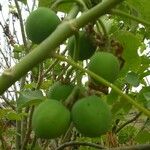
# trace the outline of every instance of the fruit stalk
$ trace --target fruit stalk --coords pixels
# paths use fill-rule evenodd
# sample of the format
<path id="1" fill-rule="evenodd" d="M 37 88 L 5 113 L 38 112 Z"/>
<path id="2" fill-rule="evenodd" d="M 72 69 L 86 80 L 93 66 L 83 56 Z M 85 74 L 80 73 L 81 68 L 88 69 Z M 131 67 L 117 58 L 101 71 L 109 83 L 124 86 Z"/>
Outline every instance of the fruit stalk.
<path id="1" fill-rule="evenodd" d="M 131 104 L 137 108 L 138 110 L 142 112 L 149 117 L 150 117 L 150 111 L 147 109 L 143 107 L 130 97 L 122 92 L 120 89 L 113 84 L 107 81 L 101 77 L 89 70 L 85 69 L 81 66 L 77 64 L 72 60 L 68 59 L 63 56 L 57 54 L 53 54 L 54 57 L 62 61 L 64 61 L 68 63 L 74 67 L 78 69 L 83 72 L 85 72 L 93 78 L 100 83 L 101 83 L 109 87 L 110 87 L 117 93 L 124 98 Z"/>

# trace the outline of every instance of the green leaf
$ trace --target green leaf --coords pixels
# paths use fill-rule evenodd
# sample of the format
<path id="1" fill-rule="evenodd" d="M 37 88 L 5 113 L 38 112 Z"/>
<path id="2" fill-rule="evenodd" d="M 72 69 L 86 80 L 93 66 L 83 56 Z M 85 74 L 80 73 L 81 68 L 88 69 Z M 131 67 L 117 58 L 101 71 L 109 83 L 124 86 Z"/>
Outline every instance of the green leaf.
<path id="1" fill-rule="evenodd" d="M 139 17 L 143 18 L 145 20 L 150 21 L 150 9 L 149 8 L 150 4 L 150 0 L 127 0 L 127 1 L 130 5 L 131 6 L 139 13 Z"/>
<path id="2" fill-rule="evenodd" d="M 17 53 L 24 51 L 25 50 L 23 45 L 14 45 L 13 53 L 14 52 L 19 52 Z"/>
<path id="3" fill-rule="evenodd" d="M 41 89 L 45 89 L 45 90 L 49 89 L 49 87 L 53 84 L 52 80 L 47 80 L 42 82 Z"/>
<path id="4" fill-rule="evenodd" d="M 150 101 L 150 92 L 145 92 L 147 93 L 143 93 L 144 96 L 147 101 Z"/>
<path id="5" fill-rule="evenodd" d="M 5 118 L 6 114 L 12 110 L 8 109 L 0 109 L 0 119 Z"/>
<path id="6" fill-rule="evenodd" d="M 136 73 L 132 72 L 129 72 L 125 78 L 126 82 L 135 87 L 137 87 L 139 85 L 140 81 L 139 82 L 139 77 Z"/>
<path id="7" fill-rule="evenodd" d="M 57 2 L 59 2 L 56 8 L 54 8 L 54 10 L 63 12 L 67 12 L 71 9 L 74 2 L 74 0 L 57 0 Z M 39 7 L 50 7 L 55 4 L 53 3 L 56 3 L 56 0 L 39 0 Z"/>
<path id="8" fill-rule="evenodd" d="M 51 4 L 55 1 L 53 0 L 39 0 L 39 7 L 47 7 L 51 6 Z"/>
<path id="9" fill-rule="evenodd" d="M 144 93 L 143 93 L 145 100 L 146 98 L 147 104 L 146 105 L 149 110 L 150 106 L 150 92 L 146 92 Z"/>
<path id="10" fill-rule="evenodd" d="M 149 102 L 150 97 L 149 93 L 150 95 L 150 86 L 146 86 L 148 87 L 143 87 L 140 91 L 137 96 L 137 98 L 139 101 L 141 103 L 145 106 L 147 107 Z"/>
<path id="11" fill-rule="evenodd" d="M 118 134 L 118 140 L 120 144 L 121 144 L 125 143 L 131 140 L 134 136 L 137 130 L 134 126 L 127 126 L 121 130 Z"/>
<path id="12" fill-rule="evenodd" d="M 22 119 L 22 117 L 26 115 L 27 114 L 23 113 L 18 114 L 15 112 L 9 112 L 6 116 L 7 119 L 10 120 L 17 120 L 18 121 Z"/>
<path id="13" fill-rule="evenodd" d="M 56 10 L 67 13 L 70 11 L 74 3 L 73 2 L 75 1 L 67 0 L 66 1 L 64 0 L 64 3 L 60 3 L 57 8 Z"/>
<path id="14" fill-rule="evenodd" d="M 36 88 L 37 83 L 33 82 L 29 83 L 31 84 L 26 84 L 24 87 L 24 89 L 32 89 Z"/>
<path id="15" fill-rule="evenodd" d="M 108 94 L 107 98 L 107 102 L 108 104 L 112 104 L 116 102 L 118 99 L 118 95 L 115 91 L 114 93 L 114 90 L 111 90 L 110 94 Z"/>
<path id="16" fill-rule="evenodd" d="M 114 38 L 116 38 L 116 40 L 120 42 L 123 47 L 123 54 L 122 56 L 125 61 L 124 69 L 127 70 L 138 71 L 140 64 L 141 60 L 140 62 L 140 57 L 138 55 L 137 51 L 141 43 L 138 37 L 135 35 L 129 32 L 121 31 L 118 32 L 114 34 Z"/>
<path id="17" fill-rule="evenodd" d="M 118 102 L 117 100 L 113 105 L 111 110 L 113 114 L 115 114 L 123 110 L 126 114 L 127 113 L 131 110 L 132 106 L 129 102 L 128 104 L 128 100 L 127 102 L 123 97 L 120 97 Z"/>
<path id="18" fill-rule="evenodd" d="M 149 143 L 150 141 L 150 132 L 146 131 L 142 131 L 138 133 L 135 139 L 139 144 L 143 144 L 141 143 L 145 144 L 143 143 Z"/>
<path id="19" fill-rule="evenodd" d="M 38 90 L 33 91 L 29 90 L 25 90 L 27 91 L 23 91 L 21 92 L 19 97 L 17 101 L 18 107 L 20 108 L 28 106 L 35 105 L 39 103 L 45 99 L 45 97 L 43 95 L 42 91 Z"/>

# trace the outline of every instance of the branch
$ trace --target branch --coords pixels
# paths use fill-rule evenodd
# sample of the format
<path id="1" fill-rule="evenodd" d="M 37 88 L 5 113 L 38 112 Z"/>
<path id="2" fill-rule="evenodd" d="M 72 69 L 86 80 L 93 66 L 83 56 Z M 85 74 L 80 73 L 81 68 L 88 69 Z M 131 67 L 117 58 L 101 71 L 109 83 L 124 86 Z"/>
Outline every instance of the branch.
<path id="1" fill-rule="evenodd" d="M 85 142 L 71 141 L 73 142 L 67 142 L 63 144 L 55 150 L 64 150 L 66 147 L 73 146 L 71 147 L 76 146 L 88 146 L 98 149 L 103 149 L 105 148 L 97 144 Z"/>
<path id="2" fill-rule="evenodd" d="M 54 57 L 62 61 L 64 61 L 68 63 L 74 67 L 78 69 L 83 72 L 87 73 L 89 76 L 93 78 L 100 83 L 104 84 L 106 86 L 110 87 L 117 93 L 124 98 L 131 104 L 136 107 L 139 111 L 144 113 L 146 115 L 150 117 L 150 111 L 142 106 L 138 103 L 136 102 L 139 100 L 134 101 L 136 100 L 134 100 L 126 94 L 123 93 L 118 87 L 104 79 L 91 71 L 83 68 L 83 67 L 77 64 L 73 60 L 65 58 L 66 57 L 57 54 L 53 54 Z"/>
<path id="3" fill-rule="evenodd" d="M 150 144 L 144 144 L 142 145 L 137 145 L 133 146 L 121 147 L 116 148 L 104 149 L 107 150 L 150 150 Z"/>
<path id="4" fill-rule="evenodd" d="M 71 147 L 76 146 L 87 146 L 92 147 L 97 149 L 106 150 L 149 150 L 150 148 L 150 144 L 137 145 L 133 146 L 122 147 L 112 148 L 105 148 L 97 144 L 85 142 L 71 141 L 73 142 L 67 142 L 63 144 L 55 150 L 64 150 L 66 147 L 73 146 Z"/>
<path id="5" fill-rule="evenodd" d="M 82 14 L 79 18 L 70 20 L 71 21 L 65 21 L 59 25 L 55 31 L 46 39 L 40 44 L 35 48 L 28 54 L 17 64 L 12 68 L 8 70 L 5 70 L 1 76 L 0 77 L 0 94 L 1 94 L 6 90 L 14 83 L 18 80 L 30 70 L 35 66 L 40 63 L 48 57 L 51 53 L 53 51 L 69 37 L 77 31 L 82 27 L 86 25 L 87 23 L 96 19 L 103 15 L 118 4 L 124 0 L 108 0 L 97 5 L 91 9 Z"/>
<path id="6" fill-rule="evenodd" d="M 18 13 L 20 23 L 21 31 L 23 42 L 25 47 L 27 48 L 26 36 L 25 35 L 24 26 L 21 12 L 19 5 L 17 0 L 14 0 Z"/>
<path id="7" fill-rule="evenodd" d="M 32 106 L 31 109 L 29 117 L 28 127 L 26 135 L 22 144 L 21 150 L 24 150 L 27 145 L 27 144 L 30 139 L 30 135 L 32 130 L 31 126 L 32 122 L 32 117 L 34 110 L 34 106 Z"/>

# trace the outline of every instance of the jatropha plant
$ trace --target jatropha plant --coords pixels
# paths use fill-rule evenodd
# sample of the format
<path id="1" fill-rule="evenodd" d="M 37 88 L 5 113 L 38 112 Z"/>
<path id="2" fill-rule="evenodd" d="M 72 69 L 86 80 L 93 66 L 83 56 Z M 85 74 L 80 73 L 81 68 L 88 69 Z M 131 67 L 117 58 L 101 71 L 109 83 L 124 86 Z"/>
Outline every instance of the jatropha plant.
<path id="1" fill-rule="evenodd" d="M 36 0 L 32 2 L 14 0 L 14 2 L 10 1 L 6 7 L 3 2 L 0 5 L 0 10 L 3 17 L 5 12 L 5 7 L 9 8 L 9 17 L 0 19 L 1 37 L 5 43 L 0 50 L 0 57 L 2 61 L 0 80 L 0 100 L 2 101 L 0 111 L 0 133 L 1 149 L 17 149 L 15 150 L 36 149 L 41 150 L 45 149 L 64 150 L 62 149 L 71 150 L 75 149 L 82 150 L 109 149 L 150 149 L 150 145 L 149 119 L 150 115 L 149 106 L 150 102 L 149 65 L 149 50 L 148 45 L 150 37 L 149 30 L 150 22 L 149 18 L 150 10 L 150 0 L 139 1 L 123 0 L 58 0 L 52 1 Z"/>

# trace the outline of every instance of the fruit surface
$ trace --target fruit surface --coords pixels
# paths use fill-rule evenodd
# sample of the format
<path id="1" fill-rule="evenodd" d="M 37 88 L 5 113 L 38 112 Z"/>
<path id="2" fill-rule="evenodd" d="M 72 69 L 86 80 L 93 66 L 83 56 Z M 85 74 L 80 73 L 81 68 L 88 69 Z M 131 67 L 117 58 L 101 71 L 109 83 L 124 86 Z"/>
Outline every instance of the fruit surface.
<path id="1" fill-rule="evenodd" d="M 52 85 L 48 92 L 47 97 L 53 99 L 60 100 L 58 101 L 63 101 L 67 99 L 67 98 L 71 93 L 74 87 L 73 85 L 69 84 L 63 84 L 59 82 L 55 82 L 57 83 L 54 83 L 54 85 Z"/>
<path id="2" fill-rule="evenodd" d="M 60 21 L 57 15 L 51 10 L 47 8 L 43 7 L 39 7 L 38 9 L 32 12 L 31 13 L 28 17 L 26 21 L 25 27 L 27 36 L 31 41 L 37 44 L 38 44 L 48 37 L 56 28 L 59 25 Z"/>
<path id="3" fill-rule="evenodd" d="M 89 35 L 85 34 L 87 33 L 83 31 L 80 31 L 79 34 L 79 42 L 78 49 L 79 50 L 75 49 L 75 42 L 76 44 L 75 36 L 73 36 L 69 39 L 67 49 L 68 47 L 69 53 L 69 54 L 73 59 L 78 60 L 82 60 L 80 61 L 84 60 L 89 59 L 94 53 L 96 49 L 96 48 L 93 44 L 91 39 L 90 39 Z M 76 53 L 76 56 L 73 55 Z"/>
<path id="4" fill-rule="evenodd" d="M 90 97 L 86 97 L 79 100 L 75 103 L 72 109 L 71 114 L 73 122 L 78 131 L 84 135 L 90 137 L 97 137 L 105 133 L 110 129 L 111 125 L 111 113 L 109 108 L 107 104 L 97 96 L 88 96 Z"/>
<path id="5" fill-rule="evenodd" d="M 92 71 L 98 75 L 102 77 L 110 82 L 114 82 L 116 80 L 119 73 L 119 62 L 117 58 L 112 54 L 107 52 L 98 52 L 96 53 L 91 57 L 88 67 L 90 71 Z"/>
<path id="6" fill-rule="evenodd" d="M 65 133 L 69 126 L 70 122 L 70 113 L 64 105 L 60 102 L 55 100 L 49 99 L 47 99 L 38 106 L 35 110 L 33 114 L 32 123 L 32 127 L 34 131 L 37 136 L 37 137 L 49 139 L 56 138 Z"/>

